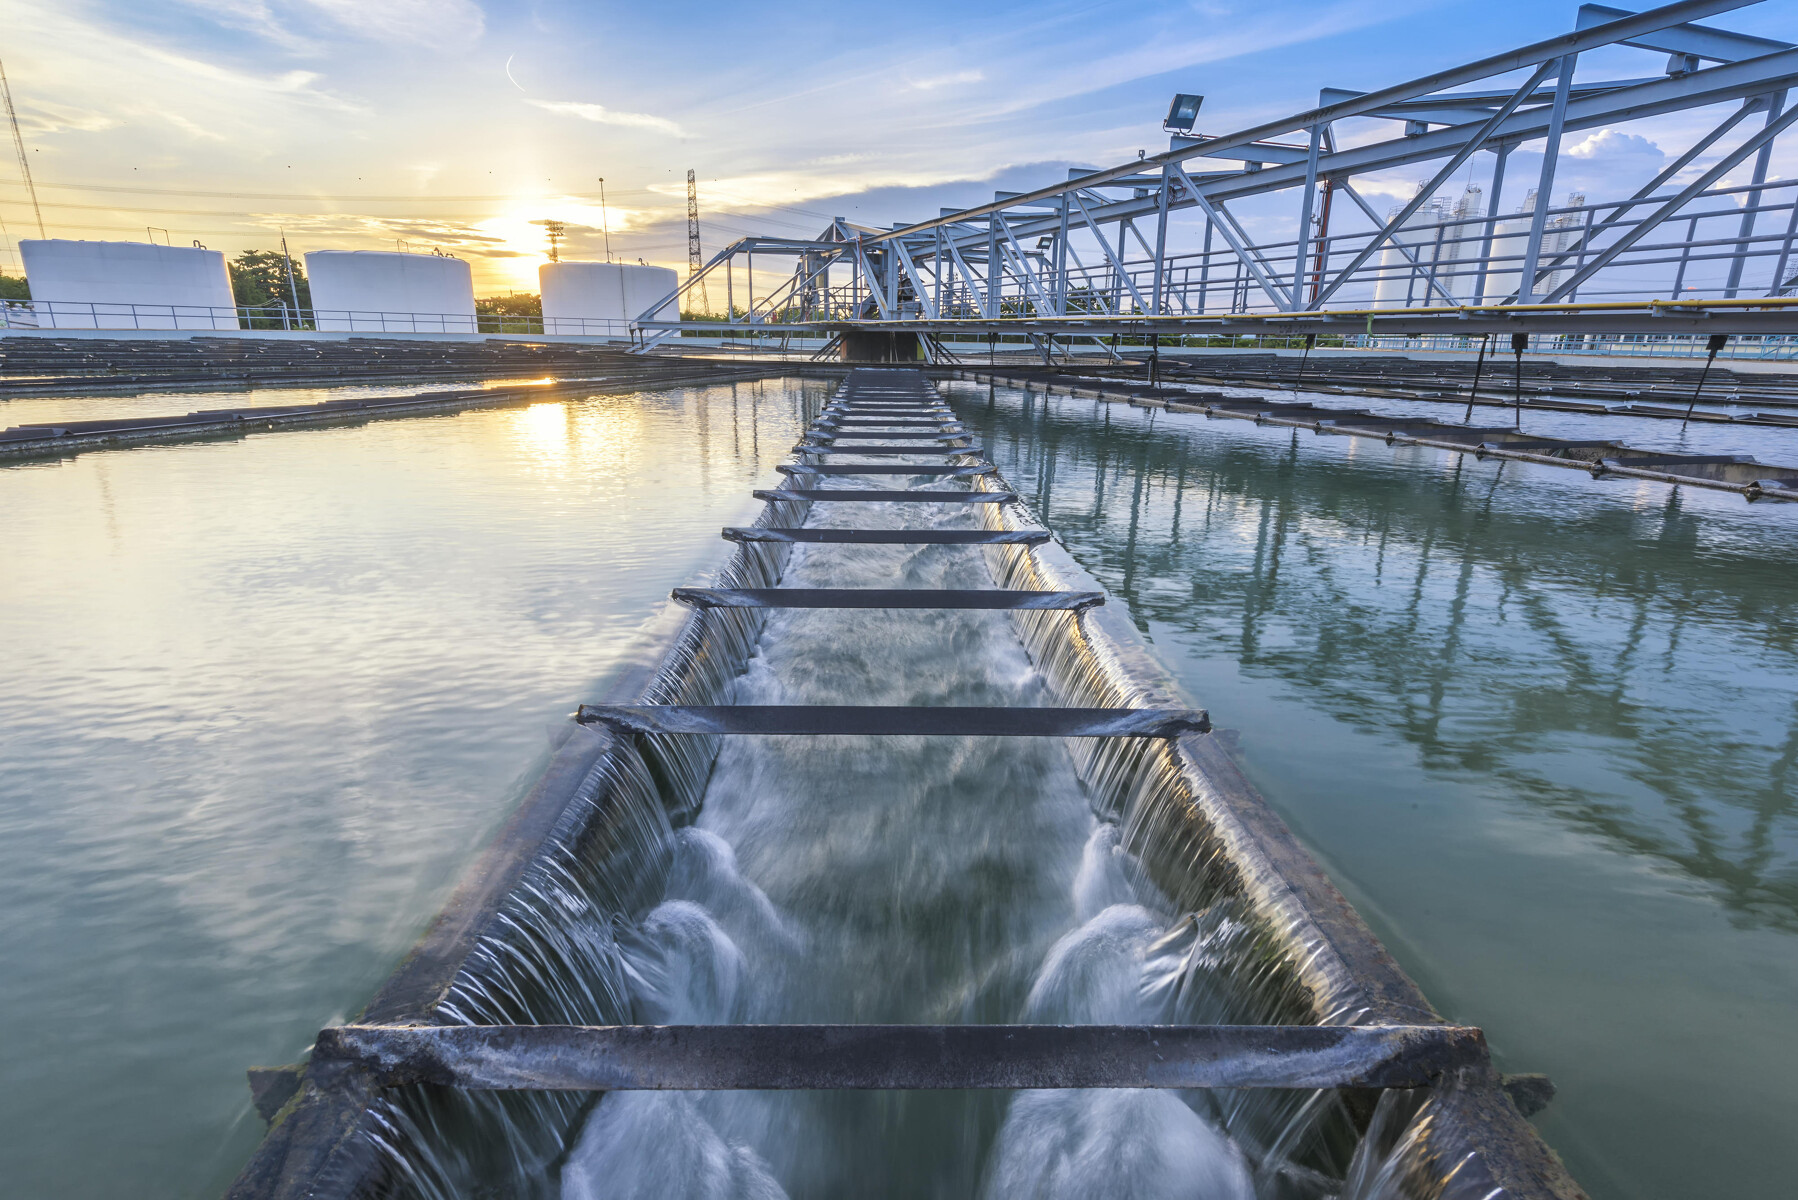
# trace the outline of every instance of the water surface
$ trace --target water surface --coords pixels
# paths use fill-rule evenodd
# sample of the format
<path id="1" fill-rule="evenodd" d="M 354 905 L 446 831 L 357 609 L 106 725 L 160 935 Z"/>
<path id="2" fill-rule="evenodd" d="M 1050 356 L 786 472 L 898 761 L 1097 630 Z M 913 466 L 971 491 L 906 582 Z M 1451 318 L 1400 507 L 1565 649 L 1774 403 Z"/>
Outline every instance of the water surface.
<path id="1" fill-rule="evenodd" d="M 319 1027 L 353 1013 L 408 945 L 542 754 L 547 737 L 660 598 L 722 557 L 717 527 L 747 520 L 803 422 L 800 385 L 761 384 L 592 400 L 114 452 L 1 468 L 0 849 L 0 1017 L 16 1032 L 0 1070 L 0 1175 L 19 1196 L 203 1195 L 218 1191 L 259 1136 L 241 1070 L 295 1058 Z M 1485 1026 L 1506 1070 L 1547 1071 L 1563 1090 L 1539 1124 L 1598 1199 L 1780 1194 L 1789 1184 L 1790 1079 L 1798 1074 L 1798 622 L 1798 507 L 1520 464 L 971 385 L 945 387 L 1006 472 L 1243 747 L 1246 766 L 1445 1014 Z M 706 818 L 784 906 L 801 909 L 836 830 L 876 847 L 850 791 L 821 779 L 810 795 L 749 795 Z M 1071 910 L 1022 931 L 1019 963 L 987 993 L 953 960 L 922 962 L 942 1014 L 1007 1012 Z M 878 988 L 853 1004 L 857 963 L 845 962 L 843 991 L 813 997 L 819 1012 L 880 1013 Z M 1065 898 L 1067 838 L 1031 885 Z M 777 665 L 766 694 L 807 694 L 798 660 Z M 1789 431 L 1708 430 L 1753 453 Z M 782 858 L 782 822 L 802 822 L 810 858 Z M 1078 807 L 1048 795 L 1037 811 L 1059 830 Z M 216 407 L 213 392 L 174 407 Z"/>
<path id="2" fill-rule="evenodd" d="M 1219 724 L 1239 731 L 1248 770 L 1446 1016 L 1485 1027 L 1504 1070 L 1548 1072 L 1562 1092 L 1537 1123 L 1595 1198 L 1775 1195 L 1788 1190 L 1798 1011 L 1798 507 L 1520 464 L 1029 392 L 957 384 L 946 390 L 964 419 L 984 430 L 994 459 L 1087 568 L 1100 575 Z"/>
<path id="3" fill-rule="evenodd" d="M 292 1062 L 321 1026 L 353 1014 L 414 938 L 548 745 L 548 737 L 668 591 L 726 553 L 717 529 L 753 516 L 751 495 L 801 428 L 801 387 L 750 385 L 581 400 L 345 428 L 258 434 L 229 442 L 136 449 L 0 468 L 0 553 L 0 912 L 0 1017 L 12 1034 L 0 1063 L 0 1190 L 22 1198 L 216 1195 L 260 1136 L 242 1073 L 249 1064 Z"/>

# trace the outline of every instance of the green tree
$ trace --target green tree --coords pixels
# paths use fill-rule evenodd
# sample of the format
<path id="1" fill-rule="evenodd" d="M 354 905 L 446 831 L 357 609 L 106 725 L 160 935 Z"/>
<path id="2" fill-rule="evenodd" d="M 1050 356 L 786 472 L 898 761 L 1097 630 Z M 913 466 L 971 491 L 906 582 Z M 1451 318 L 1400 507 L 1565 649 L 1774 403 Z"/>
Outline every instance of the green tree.
<path id="1" fill-rule="evenodd" d="M 477 314 L 522 317 L 542 317 L 541 299 L 537 294 L 517 292 L 476 299 Z"/>
<path id="2" fill-rule="evenodd" d="M 30 299 L 30 293 L 27 280 L 22 277 L 13 277 L 0 273 L 0 301 L 11 300 L 25 301 Z"/>
<path id="3" fill-rule="evenodd" d="M 288 281 L 288 258 L 278 251 L 262 250 L 243 252 L 228 266 L 236 305 L 248 307 L 285 306 L 303 310 L 311 308 L 310 288 L 301 264 L 297 261 L 292 264 L 294 287 L 298 298 L 291 294 Z"/>

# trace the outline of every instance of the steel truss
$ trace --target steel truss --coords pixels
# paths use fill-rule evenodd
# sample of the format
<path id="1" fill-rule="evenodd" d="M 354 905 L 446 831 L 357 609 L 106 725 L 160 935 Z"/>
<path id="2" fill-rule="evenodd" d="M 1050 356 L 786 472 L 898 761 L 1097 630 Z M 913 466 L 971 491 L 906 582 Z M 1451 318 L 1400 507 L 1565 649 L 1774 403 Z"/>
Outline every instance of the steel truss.
<path id="1" fill-rule="evenodd" d="M 1592 3 L 1579 8 L 1574 32 L 1373 92 L 1321 89 L 1319 108 L 1221 136 L 1172 136 L 1169 151 L 1105 170 L 1071 170 L 1068 181 L 880 231 L 836 219 L 814 240 L 750 237 L 729 246 L 636 321 L 648 345 L 682 329 L 720 333 L 718 321 L 655 321 L 650 316 L 722 275 L 732 333 L 917 332 L 934 358 L 945 336 L 1024 334 L 1047 357 L 1045 337 L 1159 333 L 1562 333 L 1798 335 L 1798 180 L 1768 180 L 1774 141 L 1798 119 L 1786 93 L 1798 80 L 1798 46 L 1691 23 L 1759 0 L 1686 0 L 1637 14 Z M 1716 124 L 1626 196 L 1551 204 L 1563 137 L 1707 107 L 1718 109 Z M 1607 46 L 1629 46 L 1662 57 L 1654 76 L 1576 83 L 1579 56 Z M 1384 218 L 1354 184 L 1355 178 L 1425 164 L 1432 171 L 1413 199 Z M 1436 194 L 1482 152 L 1490 158 L 1490 195 L 1450 212 Z M 1251 201 L 1298 189 L 1286 236 L 1258 240 L 1252 230 L 1276 226 L 1265 213 L 1239 214 Z M 1506 168 L 1517 149 L 1540 142 L 1541 162 L 1522 205 L 1507 192 Z M 755 255 L 793 265 L 777 287 L 755 296 Z M 1724 183 L 1744 163 L 1751 163 L 1749 183 Z M 1345 211 L 1361 229 L 1331 229 Z"/>

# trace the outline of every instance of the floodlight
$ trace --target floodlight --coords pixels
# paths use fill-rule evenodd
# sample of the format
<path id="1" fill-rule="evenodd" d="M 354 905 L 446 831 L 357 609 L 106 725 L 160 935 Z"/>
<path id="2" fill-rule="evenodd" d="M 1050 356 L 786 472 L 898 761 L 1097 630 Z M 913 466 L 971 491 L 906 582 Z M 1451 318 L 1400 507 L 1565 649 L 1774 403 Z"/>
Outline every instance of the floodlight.
<path id="1" fill-rule="evenodd" d="M 1190 133 L 1196 121 L 1204 97 L 1199 95 L 1185 94 L 1176 94 L 1173 100 L 1164 123 L 1164 130 L 1180 133 Z"/>

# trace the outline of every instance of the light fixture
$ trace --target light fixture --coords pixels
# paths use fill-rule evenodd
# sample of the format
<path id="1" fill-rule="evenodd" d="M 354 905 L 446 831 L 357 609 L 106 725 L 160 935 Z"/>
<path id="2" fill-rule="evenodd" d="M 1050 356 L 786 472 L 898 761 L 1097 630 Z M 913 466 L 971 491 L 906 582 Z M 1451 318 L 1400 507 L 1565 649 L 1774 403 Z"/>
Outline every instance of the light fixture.
<path id="1" fill-rule="evenodd" d="M 1178 94 L 1174 97 L 1164 124 L 1164 129 L 1175 133 L 1189 134 L 1196 122 L 1204 97 L 1200 95 Z"/>

